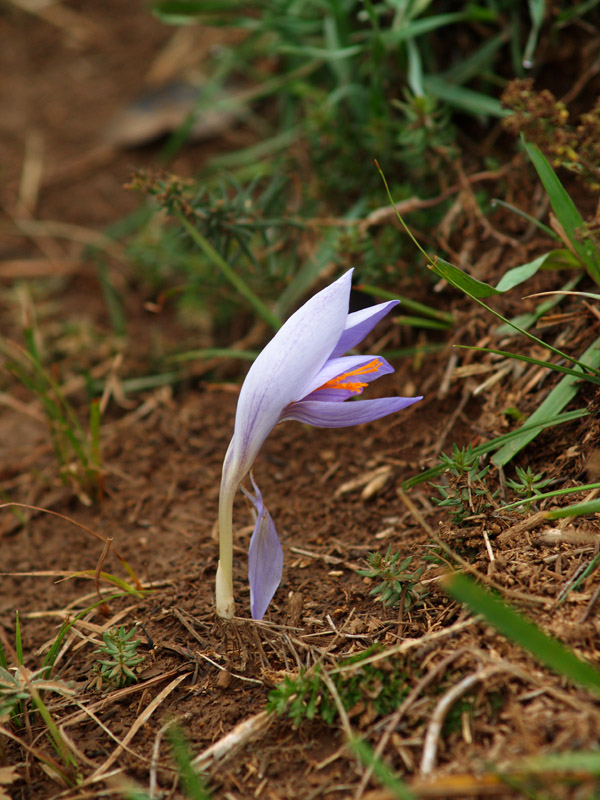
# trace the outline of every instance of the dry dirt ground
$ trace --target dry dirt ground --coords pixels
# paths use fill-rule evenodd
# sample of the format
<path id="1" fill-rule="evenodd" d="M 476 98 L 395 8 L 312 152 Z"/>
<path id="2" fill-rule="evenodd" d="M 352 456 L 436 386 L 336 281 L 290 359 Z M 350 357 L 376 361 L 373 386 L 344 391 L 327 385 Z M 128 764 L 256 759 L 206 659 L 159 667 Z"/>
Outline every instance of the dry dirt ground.
<path id="1" fill-rule="evenodd" d="M 596 797 L 586 775 L 500 780 L 497 773 L 520 757 L 595 748 L 600 732 L 600 708 L 588 693 L 562 680 L 448 598 L 439 581 L 449 565 L 462 565 L 599 668 L 596 572 L 558 605 L 562 588 L 598 550 L 598 521 L 593 515 L 570 525 L 543 522 L 538 516 L 485 511 L 468 526 L 453 526 L 429 499 L 436 491 L 422 483 L 404 501 L 400 483 L 433 463 L 453 442 L 477 444 L 511 429 L 505 409 L 514 405 L 527 415 L 557 380 L 520 364 L 481 389 L 497 367 L 469 351 L 451 351 L 452 343 L 489 344 L 490 320 L 447 289 L 436 296 L 459 320 L 447 348 L 426 357 L 400 361 L 396 373 L 377 385 L 377 393 L 424 394 L 426 400 L 404 413 L 356 430 L 321 431 L 289 423 L 273 431 L 256 466 L 256 476 L 282 538 L 285 555 L 284 578 L 263 624 L 249 620 L 245 563 L 251 516 L 242 498 L 235 508 L 237 619 L 224 623 L 213 614 L 213 589 L 218 549 L 214 534 L 220 467 L 232 428 L 238 383 L 192 376 L 184 382 L 122 397 L 119 377 L 149 373 L 155 353 L 193 346 L 194 332 L 167 309 L 156 316 L 116 245 L 107 262 L 126 305 L 127 334 L 120 363 L 95 265 L 85 252 L 97 232 L 134 210 L 139 199 L 123 188 L 134 168 L 153 164 L 158 150 L 153 146 L 122 152 L 103 145 L 101 132 L 118 110 L 142 89 L 171 33 L 141 5 L 106 0 L 100 4 L 70 3 L 34 16 L 9 3 L 0 12 L 2 239 L 0 299 L 4 336 L 23 343 L 23 329 L 34 319 L 76 408 L 88 405 L 77 376 L 86 371 L 101 380 L 112 374 L 112 392 L 102 425 L 103 497 L 90 504 L 60 482 L 40 404 L 5 374 L 0 399 L 0 496 L 62 515 L 27 509 L 0 512 L 0 636 L 10 664 L 14 662 L 18 610 L 26 665 L 36 670 L 62 621 L 116 591 L 106 580 L 93 581 L 96 571 L 128 578 L 119 556 L 129 564 L 145 592 L 107 600 L 70 628 L 53 675 L 76 690 L 74 698 L 47 697 L 51 712 L 77 753 L 79 784 L 69 786 L 41 764 L 40 753 L 54 754 L 38 720 L 22 729 L 2 720 L 0 767 L 17 767 L 7 792 L 16 799 L 122 797 L 133 783 L 157 797 L 182 797 L 166 733 L 175 718 L 204 770 L 214 798 L 355 797 L 365 770 L 345 744 L 348 727 L 363 734 L 422 797 Z M 319 663 L 325 672 L 376 643 L 377 668 L 363 697 L 341 721 L 305 720 L 296 728 L 288 718 L 263 714 L 269 693 L 284 677 Z M 570 487 L 596 478 L 599 435 L 595 387 L 586 384 L 572 406 L 591 409 L 591 415 L 539 437 L 519 461 Z M 469 240 L 475 275 L 490 280 L 548 246 L 511 217 L 497 217 L 498 235 L 472 214 Z M 412 570 L 423 566 L 422 590 L 407 610 L 384 608 L 369 595 L 374 583 L 358 574 L 369 551 L 388 549 L 413 556 Z M 94 667 L 103 630 L 136 624 L 141 642 L 137 682 L 121 690 L 99 684 Z M 566 301 L 541 333 L 578 354 L 598 335 L 596 309 Z M 170 169 L 191 176 L 223 143 L 214 141 L 185 148 Z M 415 343 L 390 323 L 370 343 L 370 351 Z M 207 751 L 241 723 L 248 723 L 236 746 Z M 399 289 L 426 301 L 432 283 L 425 279 Z M 394 702 L 378 711 L 377 701 L 387 690 L 386 676 L 395 675 Z M 516 195 L 540 199 L 524 169 Z M 523 309 L 519 298 L 502 301 L 507 315 Z M 367 797 L 386 797 L 373 780 L 363 787 Z M 439 548 L 435 535 L 456 553 L 456 561 Z M 211 33 L 199 31 L 199 40 L 208 48 Z M 558 285 L 546 276 L 534 289 Z"/>

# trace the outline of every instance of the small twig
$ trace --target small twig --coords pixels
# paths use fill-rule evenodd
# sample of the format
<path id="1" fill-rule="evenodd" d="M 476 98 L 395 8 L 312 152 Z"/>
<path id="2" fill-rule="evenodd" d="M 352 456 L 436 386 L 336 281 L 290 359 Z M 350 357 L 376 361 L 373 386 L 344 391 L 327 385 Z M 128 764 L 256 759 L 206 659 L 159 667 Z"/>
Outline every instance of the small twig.
<path id="1" fill-rule="evenodd" d="M 251 683 L 257 685 L 263 686 L 264 682 L 260 680 L 243 676 L 235 673 L 230 673 L 232 677 L 234 677 L 244 682 Z M 197 655 L 222 671 L 229 672 L 227 668 L 219 664 L 208 656 L 198 651 Z"/>
<path id="2" fill-rule="evenodd" d="M 51 515 L 66 521 L 82 530 L 103 542 L 107 542 L 107 537 L 103 537 L 92 529 L 81 523 L 61 513 L 48 509 L 28 504 L 16 502 L 7 502 L 0 505 L 0 510 L 6 508 L 14 507 L 23 508 Z M 125 559 L 120 554 L 113 546 L 113 551 L 122 564 L 126 563 Z M 135 583 L 137 589 L 142 590 L 142 585 L 134 574 L 131 576 Z"/>
<path id="3" fill-rule="evenodd" d="M 102 568 L 108 554 L 110 548 L 114 538 L 110 536 L 106 538 L 103 549 L 97 564 L 94 578 L 97 594 L 100 601 L 104 600 L 101 592 L 100 583 Z M 102 608 L 105 612 L 109 612 L 109 607 L 105 602 Z"/>
<path id="4" fill-rule="evenodd" d="M 156 735 L 152 751 L 152 755 L 149 774 L 149 794 L 150 800 L 154 800 L 159 797 L 159 792 L 157 792 L 157 774 L 159 758 L 160 746 L 164 735 L 168 730 L 171 727 L 178 722 L 177 717 L 166 722 L 159 730 Z"/>
<path id="5" fill-rule="evenodd" d="M 330 676 L 325 669 L 320 672 L 320 677 L 327 687 L 333 699 L 340 717 L 347 740 L 348 744 L 354 739 L 354 735 L 350 723 L 348 715 L 339 695 L 336 687 Z"/>
<path id="6" fill-rule="evenodd" d="M 546 520 L 546 512 L 540 511 L 523 520 L 521 520 L 504 531 L 497 537 L 497 541 L 501 543 L 508 541 L 514 537 L 520 536 L 523 533 L 533 529 Z"/>
<path id="7" fill-rule="evenodd" d="M 375 663 L 384 659 L 388 659 L 392 656 L 406 653 L 412 650 L 428 646 L 432 643 L 446 638 L 450 638 L 456 634 L 476 625 L 479 623 L 479 619 L 471 617 L 469 619 L 460 621 L 446 628 L 439 630 L 429 632 L 417 639 L 406 639 L 400 644 L 374 654 L 360 661 L 361 668 L 369 664 Z M 357 670 L 355 663 L 330 670 L 331 673 L 341 674 Z"/>
<path id="8" fill-rule="evenodd" d="M 444 721 L 448 712 L 454 703 L 477 683 L 486 679 L 495 672 L 504 668 L 497 665 L 488 665 L 463 679 L 444 694 L 437 704 L 429 723 L 425 737 L 420 768 L 420 778 L 426 777 L 434 770 L 439 740 Z"/>
<path id="9" fill-rule="evenodd" d="M 581 616 L 579 620 L 579 624 L 583 624 L 587 619 L 591 613 L 595 604 L 600 596 L 600 586 L 595 591 L 590 599 L 586 608 Z"/>
<path id="10" fill-rule="evenodd" d="M 483 537 L 490 561 L 490 562 L 494 562 L 495 558 L 487 530 L 483 529 Z"/>
<path id="11" fill-rule="evenodd" d="M 226 756 L 230 756 L 258 734 L 269 725 L 271 718 L 267 711 L 263 711 L 238 724 L 227 734 L 194 758 L 191 763 L 194 769 L 201 772 L 213 761 L 222 761 Z"/>

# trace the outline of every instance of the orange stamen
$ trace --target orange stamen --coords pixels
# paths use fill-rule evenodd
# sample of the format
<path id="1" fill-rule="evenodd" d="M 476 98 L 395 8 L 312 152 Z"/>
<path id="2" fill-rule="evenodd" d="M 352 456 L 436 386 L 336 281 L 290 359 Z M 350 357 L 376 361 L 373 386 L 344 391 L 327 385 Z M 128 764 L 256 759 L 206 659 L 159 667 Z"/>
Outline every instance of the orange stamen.
<path id="1" fill-rule="evenodd" d="M 376 359 L 350 372 L 342 374 L 325 383 L 314 391 L 325 389 L 344 389 L 352 392 L 359 393 L 369 384 L 358 381 L 346 381 L 345 379 L 378 371 L 383 364 L 382 360 Z"/>

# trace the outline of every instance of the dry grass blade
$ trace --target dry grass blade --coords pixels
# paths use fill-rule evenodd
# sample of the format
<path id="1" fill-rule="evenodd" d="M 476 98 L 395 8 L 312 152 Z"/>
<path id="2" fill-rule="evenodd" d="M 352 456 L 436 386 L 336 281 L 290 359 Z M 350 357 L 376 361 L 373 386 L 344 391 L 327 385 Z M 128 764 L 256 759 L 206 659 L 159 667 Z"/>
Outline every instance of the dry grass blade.
<path id="1" fill-rule="evenodd" d="M 104 763 L 96 769 L 92 776 L 92 779 L 97 779 L 107 772 L 114 763 L 123 750 L 132 740 L 140 729 L 171 693 L 185 678 L 189 677 L 191 673 L 187 672 L 176 678 L 163 689 L 159 693 L 144 710 L 135 721 L 122 741 L 115 749 Z"/>

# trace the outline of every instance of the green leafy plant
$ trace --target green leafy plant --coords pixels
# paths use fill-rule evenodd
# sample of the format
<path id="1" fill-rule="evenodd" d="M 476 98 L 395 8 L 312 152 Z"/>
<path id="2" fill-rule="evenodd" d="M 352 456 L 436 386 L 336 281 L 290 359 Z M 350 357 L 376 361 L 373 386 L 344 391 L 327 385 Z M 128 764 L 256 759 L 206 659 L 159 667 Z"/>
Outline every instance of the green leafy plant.
<path id="1" fill-rule="evenodd" d="M 377 650 L 372 647 L 363 652 L 340 661 L 336 668 L 329 671 L 329 677 L 333 683 L 342 704 L 350 716 L 366 713 L 375 717 L 384 716 L 396 708 L 400 699 L 408 692 L 406 675 L 402 664 L 384 658 L 375 664 L 363 663 Z M 322 676 L 322 667 L 317 665 L 310 670 L 302 670 L 294 677 L 288 677 L 270 692 L 267 709 L 280 716 L 286 714 L 297 728 L 304 719 L 312 720 L 319 717 L 328 724 L 332 724 L 338 717 L 338 708 Z"/>
<path id="2" fill-rule="evenodd" d="M 95 652 L 103 657 L 97 661 L 96 669 L 100 686 L 105 682 L 113 687 L 120 688 L 129 684 L 137 682 L 137 677 L 133 669 L 144 661 L 144 656 L 136 653 L 141 641 L 133 638 L 137 632 L 135 625 L 129 632 L 125 626 L 119 628 L 106 631 L 102 633 L 103 643 Z"/>
<path id="3" fill-rule="evenodd" d="M 47 670 L 43 667 L 32 672 L 22 664 L 9 670 L 0 666 L 0 717 L 7 714 L 12 716 L 16 714 L 19 708 L 24 709 L 26 705 L 41 703 L 40 692 L 53 692 L 62 696 L 71 697 L 76 693 L 65 683 L 58 680 L 50 680 L 45 677 Z"/>
<path id="4" fill-rule="evenodd" d="M 414 591 L 424 571 L 423 566 L 411 572 L 409 568 L 413 560 L 412 555 L 401 560 L 401 552 L 392 553 L 390 545 L 385 556 L 375 552 L 369 553 L 367 557 L 368 569 L 358 570 L 358 574 L 370 578 L 376 579 L 381 582 L 371 590 L 370 594 L 378 597 L 384 606 L 396 606 L 409 607 L 415 599 Z"/>
<path id="5" fill-rule="evenodd" d="M 471 516 L 493 506 L 491 502 L 498 492 L 491 493 L 485 479 L 490 469 L 490 465 L 481 468 L 479 456 L 470 444 L 466 447 L 460 448 L 454 443 L 451 456 L 444 453 L 440 456 L 440 463 L 443 471 L 447 477 L 447 484 L 431 484 L 438 490 L 442 498 L 431 498 L 441 508 L 450 509 L 452 524 L 461 525 Z"/>
<path id="6" fill-rule="evenodd" d="M 508 479 L 506 482 L 508 487 L 524 498 L 528 498 L 522 503 L 522 508 L 528 512 L 531 508 L 532 502 L 532 496 L 536 497 L 541 494 L 540 490 L 548 485 L 552 479 L 544 479 L 541 473 L 534 473 L 529 466 L 526 469 L 516 466 L 516 473 L 518 480 Z"/>

